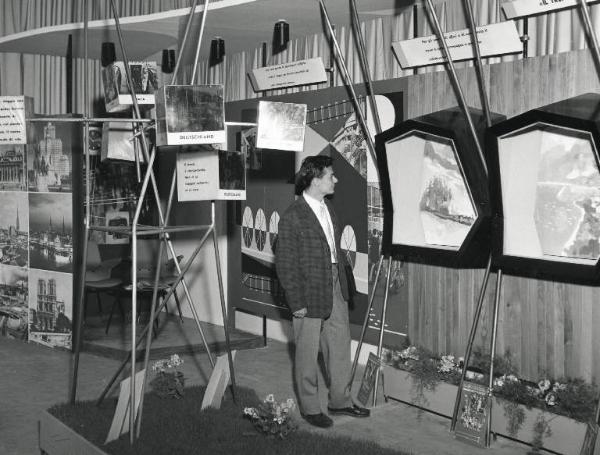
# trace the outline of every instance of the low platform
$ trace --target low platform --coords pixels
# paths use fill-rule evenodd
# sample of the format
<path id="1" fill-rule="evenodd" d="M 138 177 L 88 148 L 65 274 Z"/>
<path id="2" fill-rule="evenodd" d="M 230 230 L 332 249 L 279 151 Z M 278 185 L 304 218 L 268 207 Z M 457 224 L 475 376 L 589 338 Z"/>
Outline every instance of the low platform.
<path id="1" fill-rule="evenodd" d="M 153 339 L 150 355 L 153 359 L 169 356 L 174 353 L 181 355 L 202 353 L 206 350 L 196 323 L 192 318 L 185 318 L 181 321 L 178 316 L 161 313 L 156 334 Z M 84 325 L 82 351 L 114 359 L 121 360 L 129 353 L 131 346 L 131 321 L 125 322 L 118 317 L 114 318 L 106 335 L 106 317 L 101 316 L 87 318 Z M 211 353 L 224 353 L 226 346 L 223 326 L 202 322 L 200 324 Z M 231 350 L 239 350 L 259 348 L 264 346 L 263 337 L 234 329 L 229 330 Z M 139 338 L 148 320 L 142 316 L 143 323 L 138 321 L 136 329 Z M 145 340 L 138 347 L 138 358 L 142 359 L 145 346 Z"/>

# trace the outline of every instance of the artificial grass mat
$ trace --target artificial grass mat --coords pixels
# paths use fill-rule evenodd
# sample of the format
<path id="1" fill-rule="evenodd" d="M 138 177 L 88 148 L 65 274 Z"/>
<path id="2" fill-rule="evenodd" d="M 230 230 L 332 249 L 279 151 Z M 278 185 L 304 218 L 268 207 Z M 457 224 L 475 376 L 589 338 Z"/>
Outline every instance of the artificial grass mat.
<path id="1" fill-rule="evenodd" d="M 231 394 L 227 392 L 220 409 L 200 410 L 205 387 L 191 387 L 185 389 L 185 396 L 180 400 L 160 398 L 152 392 L 145 395 L 143 417 L 140 437 L 132 447 L 129 442 L 129 434 L 123 435 L 116 441 L 103 445 L 109 430 L 116 406 L 116 398 L 107 399 L 99 406 L 93 401 L 56 405 L 47 410 L 53 415 L 107 453 L 112 455 L 141 454 L 166 455 L 207 454 L 282 455 L 320 454 L 337 455 L 370 454 L 395 455 L 407 453 L 384 448 L 372 442 L 326 435 L 327 430 L 319 433 L 297 430 L 283 439 L 266 436 L 256 430 L 251 421 L 243 417 L 243 408 L 258 405 L 261 401 L 253 390 L 237 387 L 236 392 L 237 405 L 232 401 Z"/>

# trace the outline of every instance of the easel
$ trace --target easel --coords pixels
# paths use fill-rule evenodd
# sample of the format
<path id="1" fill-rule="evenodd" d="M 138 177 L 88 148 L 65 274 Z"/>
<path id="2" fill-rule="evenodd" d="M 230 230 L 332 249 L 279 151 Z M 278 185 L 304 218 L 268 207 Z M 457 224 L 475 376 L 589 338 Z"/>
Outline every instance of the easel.
<path id="1" fill-rule="evenodd" d="M 148 367 L 153 325 L 155 319 L 179 284 L 182 286 L 213 369 L 215 363 L 202 329 L 199 317 L 184 277 L 207 239 L 212 235 L 214 246 L 219 291 L 233 396 L 235 401 L 235 380 L 228 325 L 227 311 L 225 303 L 216 225 L 216 212 L 215 201 L 211 201 L 211 223 L 207 225 L 183 226 L 169 226 L 168 222 L 174 196 L 176 180 L 176 168 L 173 172 L 166 211 L 163 215 L 153 166 L 157 151 L 155 146 L 150 152 L 144 132 L 144 124 L 152 121 L 142 118 L 136 97 L 124 44 L 118 15 L 114 0 L 110 0 L 126 73 L 126 78 L 132 98 L 134 115 L 134 119 L 89 119 L 89 106 L 86 102 L 84 118 L 77 121 L 84 121 L 86 139 L 89 134 L 89 123 L 112 121 L 136 123 L 135 134 L 141 145 L 141 149 L 147 165 L 131 226 L 123 227 L 109 227 L 91 226 L 90 181 L 90 162 L 89 151 L 86 147 L 86 207 L 82 270 L 74 358 L 74 365 L 70 396 L 71 403 L 75 401 L 76 395 L 78 368 L 83 326 L 83 305 L 87 252 L 87 242 L 91 229 L 130 236 L 132 247 L 132 297 L 131 350 L 97 401 L 102 401 L 127 363 L 131 362 L 131 378 L 136 377 L 136 350 L 146 334 L 146 345 L 144 363 L 144 371 Z M 160 240 L 153 290 L 150 319 L 139 338 L 136 337 L 137 287 L 137 246 L 138 237 L 158 235 Z M 191 256 L 183 267 L 175 259 L 174 264 L 178 275 L 157 309 L 156 304 L 163 252 L 166 247 L 172 258 L 178 258 L 169 236 L 173 232 L 203 232 L 203 236 Z M 159 226 L 143 226 L 138 223 L 144 199 L 150 185 L 155 199 L 159 222 Z M 130 440 L 131 444 L 140 433 L 145 383 L 145 377 L 142 382 L 138 415 L 129 419 Z M 84 72 L 88 73 L 88 0 L 84 0 Z M 196 58 L 192 80 L 194 80 L 203 31 L 208 9 L 209 0 L 205 0 L 201 27 L 196 52 Z M 181 48 L 185 47 L 198 1 L 194 0 L 188 19 Z M 135 401 L 136 393 L 135 381 L 131 379 L 129 395 L 130 402 L 129 409 L 136 409 Z M 182 53 L 180 51 L 171 83 L 175 82 L 180 64 Z M 87 78 L 84 85 L 84 99 L 89 100 L 89 82 Z M 141 173 L 138 154 L 135 153 L 136 167 L 139 179 Z M 137 431 L 134 430 L 137 416 Z"/>

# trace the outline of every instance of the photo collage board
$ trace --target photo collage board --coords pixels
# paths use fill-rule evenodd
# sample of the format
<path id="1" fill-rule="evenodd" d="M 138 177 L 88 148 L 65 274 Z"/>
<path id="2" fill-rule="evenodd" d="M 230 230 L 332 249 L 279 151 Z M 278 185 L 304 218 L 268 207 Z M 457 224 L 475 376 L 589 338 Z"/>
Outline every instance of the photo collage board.
<path id="1" fill-rule="evenodd" d="M 73 225 L 74 191 L 74 159 L 78 159 L 82 139 L 81 124 L 76 122 L 29 121 L 25 124 L 26 132 L 26 143 L 0 145 L 0 335 L 36 342 L 47 346 L 71 349 L 72 343 L 74 280 L 77 268 L 74 251 L 79 238 Z"/>

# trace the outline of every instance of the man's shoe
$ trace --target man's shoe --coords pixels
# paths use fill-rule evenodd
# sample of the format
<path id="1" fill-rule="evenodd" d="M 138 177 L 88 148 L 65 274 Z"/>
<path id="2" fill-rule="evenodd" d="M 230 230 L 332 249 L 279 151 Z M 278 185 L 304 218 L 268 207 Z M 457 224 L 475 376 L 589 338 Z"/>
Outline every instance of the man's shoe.
<path id="1" fill-rule="evenodd" d="M 332 414 L 340 414 L 347 415 L 353 417 L 370 417 L 370 410 L 365 408 L 360 407 L 354 404 L 348 407 L 342 408 L 334 408 L 328 407 L 329 412 Z"/>
<path id="2" fill-rule="evenodd" d="M 317 414 L 309 414 L 303 415 L 303 418 L 310 424 L 317 427 L 324 428 L 330 428 L 333 424 L 333 420 L 323 413 Z"/>

